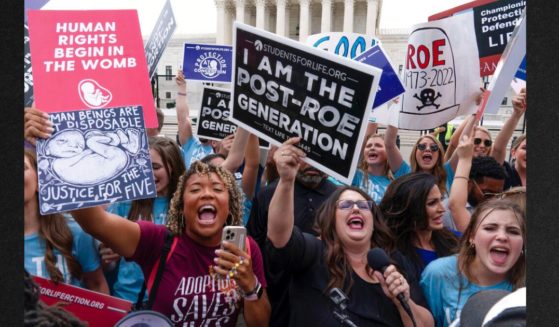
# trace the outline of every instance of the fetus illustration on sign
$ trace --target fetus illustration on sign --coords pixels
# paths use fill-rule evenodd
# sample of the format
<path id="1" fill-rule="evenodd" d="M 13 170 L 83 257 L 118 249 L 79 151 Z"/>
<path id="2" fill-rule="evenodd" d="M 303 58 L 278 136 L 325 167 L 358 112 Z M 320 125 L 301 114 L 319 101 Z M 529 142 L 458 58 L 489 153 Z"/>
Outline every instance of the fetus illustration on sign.
<path id="1" fill-rule="evenodd" d="M 104 107 L 108 105 L 112 99 L 112 93 L 107 89 L 103 87 L 96 81 L 92 79 L 85 79 L 80 81 L 78 85 L 78 92 L 81 100 L 87 107 L 95 109 Z"/>
<path id="2" fill-rule="evenodd" d="M 137 129 L 127 129 L 125 133 L 121 128 L 115 132 L 95 130 L 84 132 L 74 129 L 68 129 L 56 134 L 38 151 L 42 151 L 50 164 L 50 171 L 62 181 L 75 185 L 83 186 L 99 184 L 108 181 L 122 173 L 129 163 L 128 153 L 135 154 L 140 150 L 141 134 Z"/>

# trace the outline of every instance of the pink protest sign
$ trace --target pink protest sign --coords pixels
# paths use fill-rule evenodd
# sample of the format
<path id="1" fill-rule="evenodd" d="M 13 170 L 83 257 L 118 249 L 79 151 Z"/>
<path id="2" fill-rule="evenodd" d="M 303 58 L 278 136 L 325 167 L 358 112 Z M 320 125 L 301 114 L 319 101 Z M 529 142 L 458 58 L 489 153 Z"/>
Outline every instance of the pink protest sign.
<path id="1" fill-rule="evenodd" d="M 136 10 L 99 10 L 77 11 L 29 10 L 28 15 L 31 57 L 33 68 L 34 88 L 36 107 L 47 112 L 71 111 L 81 108 L 108 108 L 133 105 L 141 105 L 144 109 L 145 127 L 157 127 L 157 121 L 137 12 Z"/>

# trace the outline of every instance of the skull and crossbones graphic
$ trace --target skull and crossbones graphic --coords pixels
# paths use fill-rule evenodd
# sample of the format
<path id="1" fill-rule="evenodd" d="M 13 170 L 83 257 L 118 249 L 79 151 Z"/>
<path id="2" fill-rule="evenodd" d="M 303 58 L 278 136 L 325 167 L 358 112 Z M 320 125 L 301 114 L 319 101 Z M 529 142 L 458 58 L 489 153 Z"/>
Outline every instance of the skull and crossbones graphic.
<path id="1" fill-rule="evenodd" d="M 437 110 L 440 106 L 440 104 L 435 104 L 434 101 L 440 97 L 442 96 L 439 91 L 435 97 L 435 92 L 434 90 L 430 88 L 425 88 L 427 89 L 423 89 L 420 93 L 420 96 L 417 95 L 417 93 L 413 96 L 422 102 L 422 105 L 416 107 L 419 111 L 423 108 L 429 106 L 435 106 Z"/>

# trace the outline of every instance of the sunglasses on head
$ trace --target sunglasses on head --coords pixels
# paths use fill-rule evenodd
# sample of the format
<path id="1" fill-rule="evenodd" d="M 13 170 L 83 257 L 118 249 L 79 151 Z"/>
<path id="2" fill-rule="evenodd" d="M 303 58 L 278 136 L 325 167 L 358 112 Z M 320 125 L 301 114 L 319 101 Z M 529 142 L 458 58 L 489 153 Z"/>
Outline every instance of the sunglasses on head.
<path id="1" fill-rule="evenodd" d="M 437 152 L 439 149 L 438 145 L 435 143 L 433 143 L 429 145 L 429 149 L 433 152 Z M 425 151 L 427 147 L 427 145 L 423 143 L 420 143 L 417 145 L 417 149 L 421 151 Z"/>
<path id="2" fill-rule="evenodd" d="M 350 200 L 339 200 L 337 203 L 337 208 L 341 210 L 349 210 L 353 208 L 355 204 L 357 205 L 358 209 L 363 210 L 371 210 L 373 201 L 361 200 L 356 201 Z"/>
<path id="3" fill-rule="evenodd" d="M 490 147 L 492 145 L 492 141 L 487 139 L 483 140 L 483 142 L 486 147 Z M 481 138 L 474 138 L 474 144 L 477 145 L 481 144 L 482 140 Z"/>

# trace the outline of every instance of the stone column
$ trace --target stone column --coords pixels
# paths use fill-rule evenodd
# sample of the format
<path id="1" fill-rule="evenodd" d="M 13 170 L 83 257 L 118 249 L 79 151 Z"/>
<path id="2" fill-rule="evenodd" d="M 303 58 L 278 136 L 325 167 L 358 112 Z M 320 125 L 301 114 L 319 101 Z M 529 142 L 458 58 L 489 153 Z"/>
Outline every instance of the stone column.
<path id="1" fill-rule="evenodd" d="M 322 0 L 322 5 L 321 26 L 321 33 L 331 32 L 332 18 L 332 0 Z"/>
<path id="2" fill-rule="evenodd" d="M 223 44 L 230 45 L 232 44 L 232 38 L 233 30 L 232 32 L 233 24 L 233 13 L 234 9 L 231 3 L 229 1 L 225 6 L 224 28 Z"/>
<path id="3" fill-rule="evenodd" d="M 225 24 L 226 20 L 226 0 L 215 0 L 216 10 L 217 8 L 216 37 L 216 44 L 224 44 L 226 31 L 225 32 L 226 26 Z"/>
<path id="4" fill-rule="evenodd" d="M 310 0 L 299 0 L 300 7 L 299 28 L 299 41 L 304 42 L 306 42 L 306 40 L 309 34 L 310 20 L 311 20 L 310 11 Z"/>
<path id="5" fill-rule="evenodd" d="M 343 32 L 348 33 L 354 32 L 353 31 L 353 27 L 354 5 L 354 0 L 344 0 L 344 15 L 343 28 Z"/>
<path id="6" fill-rule="evenodd" d="M 287 0 L 276 0 L 276 34 L 277 34 L 281 36 L 286 36 L 287 32 L 286 27 L 286 18 Z M 289 16 L 289 13 L 287 13 L 287 16 Z"/>
<path id="7" fill-rule="evenodd" d="M 243 23 L 245 22 L 245 11 L 246 1 L 244 0 L 236 0 L 236 21 Z"/>
<path id="8" fill-rule="evenodd" d="M 265 29 L 266 7 L 267 0 L 257 0 L 255 1 L 256 7 L 256 27 L 258 28 Z"/>
<path id="9" fill-rule="evenodd" d="M 366 34 L 372 36 L 376 36 L 376 24 L 378 9 L 378 0 L 367 0 L 367 6 L 366 27 Z"/>

